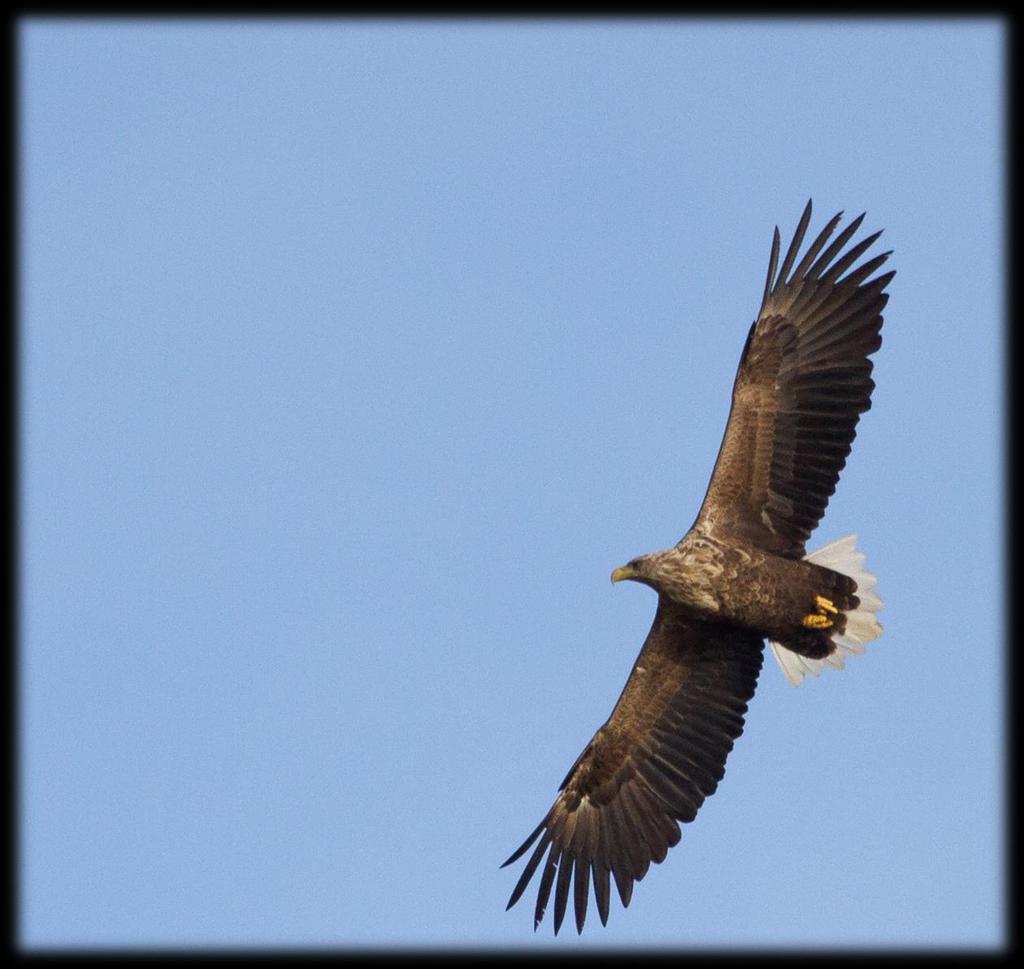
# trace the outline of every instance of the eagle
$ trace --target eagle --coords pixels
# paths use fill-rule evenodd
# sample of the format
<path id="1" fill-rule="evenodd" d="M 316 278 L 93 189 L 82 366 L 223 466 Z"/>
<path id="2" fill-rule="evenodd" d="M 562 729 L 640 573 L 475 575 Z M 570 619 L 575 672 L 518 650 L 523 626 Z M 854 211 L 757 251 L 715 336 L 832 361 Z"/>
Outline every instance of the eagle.
<path id="1" fill-rule="evenodd" d="M 892 250 L 857 263 L 882 232 L 847 247 L 865 217 L 862 213 L 832 239 L 844 213 L 831 218 L 797 262 L 813 210 L 809 200 L 780 265 L 780 230 L 775 227 L 760 310 L 748 332 L 733 387 L 730 414 L 707 492 L 693 525 L 674 547 L 637 557 L 611 572 L 612 583 L 629 579 L 650 586 L 659 596 L 653 623 L 615 707 L 570 768 L 548 813 L 502 868 L 515 862 L 535 844 L 505 910 L 516 904 L 539 869 L 541 874 L 534 912 L 536 931 L 554 890 L 554 932 L 560 931 L 571 891 L 578 933 L 584 928 L 591 883 L 601 924 L 607 924 L 612 879 L 623 907 L 629 906 L 634 884 L 680 840 L 679 822 L 691 822 L 723 777 L 727 757 L 741 732 L 762 664 L 766 639 L 791 684 L 828 666 L 837 668 L 882 633 L 876 615 L 882 605 L 853 534 L 806 555 L 805 544 L 821 519 L 851 449 L 860 415 L 869 409 L 873 387 L 871 354 L 878 350 L 891 271 L 875 276 Z"/>

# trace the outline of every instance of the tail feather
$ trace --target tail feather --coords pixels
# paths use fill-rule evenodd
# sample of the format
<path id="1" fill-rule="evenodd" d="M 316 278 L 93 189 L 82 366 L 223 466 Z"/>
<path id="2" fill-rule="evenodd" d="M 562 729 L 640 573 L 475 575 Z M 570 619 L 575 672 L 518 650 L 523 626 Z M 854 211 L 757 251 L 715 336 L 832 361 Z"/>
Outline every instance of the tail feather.
<path id="1" fill-rule="evenodd" d="M 848 535 L 805 556 L 806 560 L 853 578 L 857 585 L 856 594 L 860 602 L 856 609 L 845 613 L 846 625 L 843 633 L 833 637 L 836 648 L 830 655 L 821 659 L 814 659 L 802 656 L 775 642 L 770 642 L 772 651 L 790 684 L 799 685 L 805 675 L 818 676 L 826 666 L 842 670 L 847 656 L 865 653 L 864 644 L 879 637 L 883 631 L 875 616 L 882 606 L 882 601 L 873 590 L 878 578 L 864 568 L 865 555 L 856 549 L 856 535 Z"/>

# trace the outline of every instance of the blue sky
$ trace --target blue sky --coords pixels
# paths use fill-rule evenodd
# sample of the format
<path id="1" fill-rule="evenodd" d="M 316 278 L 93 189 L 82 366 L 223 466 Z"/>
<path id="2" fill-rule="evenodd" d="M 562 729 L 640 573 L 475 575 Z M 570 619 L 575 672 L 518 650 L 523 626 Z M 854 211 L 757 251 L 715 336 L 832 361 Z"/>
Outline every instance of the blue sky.
<path id="1" fill-rule="evenodd" d="M 1003 896 L 1003 30 L 998 21 L 26 20 L 21 21 L 20 936 L 22 946 L 324 946 L 452 948 L 998 946 L 1004 941 Z M 845 669 L 791 688 L 770 657 L 720 789 L 607 925 L 532 932 L 532 902 L 503 910 L 519 871 L 497 868 L 545 813 L 566 770 L 613 706 L 654 614 L 653 592 L 607 579 L 630 556 L 674 544 L 695 517 L 718 449 L 741 345 L 760 298 L 774 224 L 790 234 L 809 196 L 818 226 L 840 208 L 880 229 L 896 270 L 875 370 L 877 390 L 813 548 L 855 530 L 879 581 L 886 635 Z"/>

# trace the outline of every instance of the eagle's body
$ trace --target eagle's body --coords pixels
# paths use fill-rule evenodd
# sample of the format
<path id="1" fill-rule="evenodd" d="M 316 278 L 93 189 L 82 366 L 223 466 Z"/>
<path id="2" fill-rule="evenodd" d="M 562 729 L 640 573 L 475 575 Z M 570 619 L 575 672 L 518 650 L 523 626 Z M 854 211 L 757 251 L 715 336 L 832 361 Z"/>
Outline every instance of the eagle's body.
<path id="1" fill-rule="evenodd" d="M 723 621 L 754 630 L 797 653 L 818 659 L 832 653 L 831 635 L 845 630 L 845 613 L 859 604 L 852 578 L 808 561 L 777 556 L 744 541 L 722 542 L 692 529 L 674 548 L 636 559 L 616 574 L 616 579 L 630 578 L 652 586 L 695 619 Z M 809 627 L 804 620 L 817 613 L 819 596 L 831 601 L 838 611 L 829 627 Z"/>
<path id="2" fill-rule="evenodd" d="M 731 413 L 705 499 L 692 527 L 673 548 L 638 557 L 612 573 L 612 580 L 629 579 L 649 585 L 659 593 L 655 619 L 615 708 L 570 769 L 547 816 L 505 864 L 511 864 L 538 841 L 508 903 L 512 907 L 541 868 L 534 923 L 537 927 L 554 890 L 556 933 L 561 925 L 571 891 L 578 931 L 584 925 L 591 882 L 602 923 L 607 920 L 612 879 L 624 906 L 629 904 L 634 883 L 680 839 L 678 823 L 690 821 L 716 788 L 754 692 L 766 638 L 791 683 L 842 661 L 882 633 L 875 616 L 881 605 L 852 535 L 807 555 L 804 544 L 823 515 L 851 447 L 859 415 L 870 407 L 872 354 L 879 346 L 886 287 L 894 273 L 869 278 L 889 256 L 887 252 L 853 268 L 878 233 L 843 251 L 864 217 L 857 218 L 829 244 L 841 215 L 834 217 L 795 263 L 812 213 L 809 202 L 780 267 L 780 236 L 775 232 L 761 308 L 749 331 L 734 384 Z"/>

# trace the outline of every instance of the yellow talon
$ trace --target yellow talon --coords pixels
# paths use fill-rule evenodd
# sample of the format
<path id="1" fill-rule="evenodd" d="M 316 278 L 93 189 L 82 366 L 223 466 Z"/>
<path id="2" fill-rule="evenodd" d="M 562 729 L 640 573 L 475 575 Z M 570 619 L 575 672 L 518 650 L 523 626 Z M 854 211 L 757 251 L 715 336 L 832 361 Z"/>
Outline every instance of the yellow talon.
<path id="1" fill-rule="evenodd" d="M 837 614 L 838 610 L 830 600 L 822 596 L 816 596 L 816 604 L 820 610 L 824 610 L 833 614 Z"/>
<path id="2" fill-rule="evenodd" d="M 801 622 L 806 628 L 827 628 L 833 625 L 832 620 L 825 615 L 818 613 L 806 615 Z"/>

